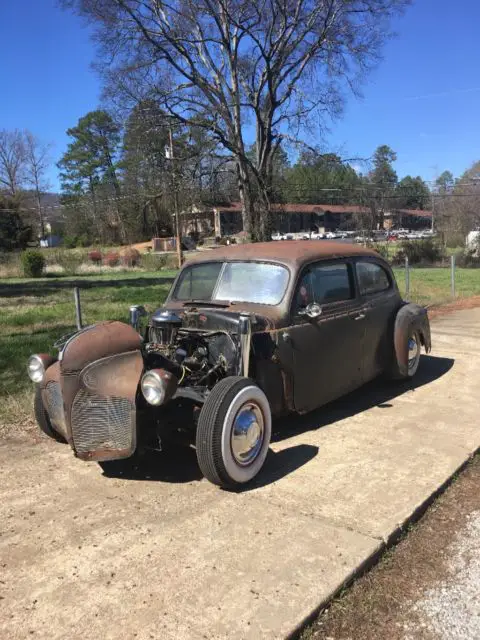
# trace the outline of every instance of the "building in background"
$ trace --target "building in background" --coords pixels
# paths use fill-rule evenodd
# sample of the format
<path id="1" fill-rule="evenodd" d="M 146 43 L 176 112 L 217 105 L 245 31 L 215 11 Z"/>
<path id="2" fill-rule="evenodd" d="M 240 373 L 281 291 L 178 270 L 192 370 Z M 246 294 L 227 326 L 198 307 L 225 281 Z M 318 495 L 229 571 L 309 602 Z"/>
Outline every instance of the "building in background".
<path id="1" fill-rule="evenodd" d="M 345 231 L 359 229 L 369 229 L 373 228 L 371 210 L 367 207 L 351 205 L 310 204 L 285 203 L 272 205 L 272 230 L 281 234 L 307 232 L 326 233 L 339 230 Z M 240 201 L 221 206 L 200 208 L 196 207 L 181 213 L 181 236 L 203 237 L 210 236 L 219 238 L 238 235 L 243 232 L 242 208 Z M 384 213 L 384 225 L 386 229 L 395 228 L 423 229 L 431 226 L 432 215 L 430 211 L 414 210 L 399 210 Z"/>

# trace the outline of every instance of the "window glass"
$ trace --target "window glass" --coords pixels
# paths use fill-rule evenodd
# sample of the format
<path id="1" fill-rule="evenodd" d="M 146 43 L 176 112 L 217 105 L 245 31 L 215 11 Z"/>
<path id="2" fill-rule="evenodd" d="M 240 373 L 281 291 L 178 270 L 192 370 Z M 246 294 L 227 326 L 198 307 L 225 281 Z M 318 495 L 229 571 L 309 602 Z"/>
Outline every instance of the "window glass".
<path id="1" fill-rule="evenodd" d="M 305 308 L 308 304 L 315 302 L 321 305 L 336 302 L 348 300 L 354 298 L 354 294 L 348 266 L 345 262 L 325 265 L 313 265 L 303 276 L 297 290 L 295 305 L 297 310 L 301 308 Z"/>
<path id="2" fill-rule="evenodd" d="M 278 304 L 283 297 L 289 278 L 288 270 L 280 265 L 250 262 L 227 263 L 221 275 L 219 284 L 214 296 L 215 300 L 239 301 L 273 305 Z"/>
<path id="3" fill-rule="evenodd" d="M 289 273 L 287 269 L 279 265 L 254 262 L 237 262 L 227 263 L 218 262 L 193 265 L 185 269 L 182 273 L 174 291 L 173 298 L 179 300 L 210 300 L 247 302 L 274 305 L 278 304 L 284 296 L 289 278 Z"/>
<path id="4" fill-rule="evenodd" d="M 385 269 L 376 263 L 370 262 L 357 262 L 356 268 L 360 291 L 362 295 L 366 295 L 378 293 L 387 290 L 390 286 L 390 280 Z"/>
<path id="5" fill-rule="evenodd" d="M 214 263 L 209 263 L 194 265 L 185 269 L 181 275 L 176 287 L 173 298 L 180 300 L 210 300 L 217 282 L 220 271 L 223 265 L 222 261 Z"/>

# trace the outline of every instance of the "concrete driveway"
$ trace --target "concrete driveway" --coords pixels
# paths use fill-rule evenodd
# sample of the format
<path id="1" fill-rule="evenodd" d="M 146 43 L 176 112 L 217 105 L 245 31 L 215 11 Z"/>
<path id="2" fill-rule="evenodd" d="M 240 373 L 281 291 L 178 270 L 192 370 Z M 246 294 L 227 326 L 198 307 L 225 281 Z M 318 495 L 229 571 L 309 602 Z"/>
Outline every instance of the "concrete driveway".
<path id="1" fill-rule="evenodd" d="M 287 636 L 382 547 L 480 445 L 478 422 L 478 387 L 480 380 L 480 308 L 448 315 L 433 323 L 433 355 L 424 357 L 414 386 L 394 386 L 377 382 L 318 412 L 278 423 L 268 462 L 257 485 L 240 494 L 222 492 L 201 478 L 193 449 L 152 455 L 141 468 L 87 464 L 73 458 L 69 448 L 46 439 L 23 436 L 0 444 L 0 635 L 1 639 L 48 638 L 116 639 L 279 638 Z"/>

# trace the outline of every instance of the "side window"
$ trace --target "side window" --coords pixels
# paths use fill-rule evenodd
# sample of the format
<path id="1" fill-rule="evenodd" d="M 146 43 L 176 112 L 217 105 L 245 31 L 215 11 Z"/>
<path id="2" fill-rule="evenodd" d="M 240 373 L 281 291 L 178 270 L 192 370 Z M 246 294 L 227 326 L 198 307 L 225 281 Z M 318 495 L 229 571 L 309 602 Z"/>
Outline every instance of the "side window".
<path id="1" fill-rule="evenodd" d="M 361 295 L 366 295 L 375 294 L 389 289 L 391 285 L 390 279 L 384 268 L 380 265 L 373 262 L 363 262 L 359 261 L 356 265 L 357 274 L 359 285 Z"/>
<path id="2" fill-rule="evenodd" d="M 297 288 L 294 309 L 295 313 L 309 304 L 315 302 L 321 305 L 336 302 L 345 301 L 355 297 L 350 274 L 349 267 L 346 263 L 339 262 L 334 264 L 318 264 L 310 266 L 303 275 Z"/>

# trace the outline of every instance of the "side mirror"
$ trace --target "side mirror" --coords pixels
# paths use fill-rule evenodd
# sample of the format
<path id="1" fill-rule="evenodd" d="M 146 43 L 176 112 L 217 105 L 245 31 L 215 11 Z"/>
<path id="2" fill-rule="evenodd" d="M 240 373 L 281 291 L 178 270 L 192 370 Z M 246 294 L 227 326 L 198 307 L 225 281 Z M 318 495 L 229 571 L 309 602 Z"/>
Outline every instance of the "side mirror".
<path id="1" fill-rule="evenodd" d="M 322 313 L 322 309 L 319 304 L 314 302 L 309 304 L 303 309 L 299 310 L 298 315 L 305 316 L 311 319 L 315 319 L 319 317 Z"/>

